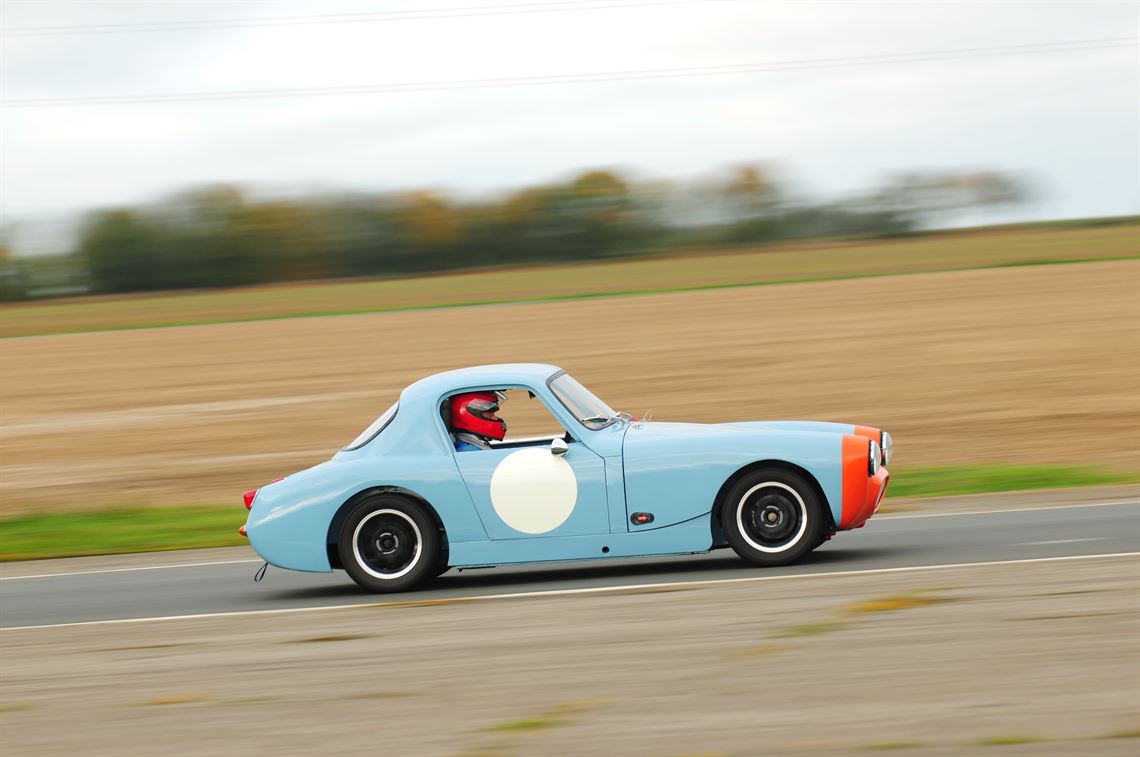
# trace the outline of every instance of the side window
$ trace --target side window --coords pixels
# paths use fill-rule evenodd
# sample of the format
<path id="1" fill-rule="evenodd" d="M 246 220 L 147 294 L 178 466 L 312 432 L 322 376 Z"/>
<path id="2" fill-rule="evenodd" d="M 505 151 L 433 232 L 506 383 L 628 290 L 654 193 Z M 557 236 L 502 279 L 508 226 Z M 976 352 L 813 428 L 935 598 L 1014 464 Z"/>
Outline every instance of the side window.
<path id="1" fill-rule="evenodd" d="M 565 436 L 567 432 L 542 401 L 524 389 L 507 389 L 495 391 L 497 407 L 486 412 L 493 415 L 486 420 L 497 423 L 499 419 L 506 422 L 506 435 L 501 441 L 494 435 L 486 435 L 478 429 L 484 424 L 476 419 L 469 427 L 452 426 L 452 404 L 460 394 L 449 397 L 441 404 L 440 411 L 449 432 L 467 437 L 459 440 L 468 444 L 474 443 L 484 448 L 491 448 L 535 445 L 548 443 L 551 438 Z M 485 397 L 479 398 L 486 402 L 491 402 L 491 392 L 484 392 Z M 462 451 L 470 451 L 470 447 L 465 446 Z"/>
<path id="2" fill-rule="evenodd" d="M 503 390 L 508 399 L 501 403 L 500 415 L 506 420 L 508 425 L 506 441 L 536 437 L 546 437 L 563 436 L 566 432 L 540 399 L 531 396 L 527 390 L 521 389 Z"/>

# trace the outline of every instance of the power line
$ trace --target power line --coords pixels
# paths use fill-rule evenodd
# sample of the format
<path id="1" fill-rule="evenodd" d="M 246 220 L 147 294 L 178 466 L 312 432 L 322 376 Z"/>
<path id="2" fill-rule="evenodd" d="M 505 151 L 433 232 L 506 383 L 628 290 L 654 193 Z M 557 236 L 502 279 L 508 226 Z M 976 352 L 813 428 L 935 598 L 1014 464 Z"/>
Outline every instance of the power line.
<path id="1" fill-rule="evenodd" d="M 363 23 L 547 13 L 615 9 L 717 2 L 739 2 L 743 0 L 549 0 L 545 2 L 391 11 L 222 19 L 79 25 L 66 26 L 24 27 L 0 29 L 0 37 L 29 37 L 153 32 L 172 32 L 276 26 L 302 26 L 328 24 Z"/>
<path id="2" fill-rule="evenodd" d="M 312 87 L 76 97 L 23 98 L 0 101 L 2 108 L 25 108 L 75 106 L 95 106 L 152 103 L 166 103 L 376 94 L 515 87 L 732 75 L 914 63 L 1085 51 L 1132 47 L 1140 43 L 1140 37 L 1135 36 L 933 51 L 777 61 L 707 66 L 608 71 L 599 72 L 362 85 Z"/>

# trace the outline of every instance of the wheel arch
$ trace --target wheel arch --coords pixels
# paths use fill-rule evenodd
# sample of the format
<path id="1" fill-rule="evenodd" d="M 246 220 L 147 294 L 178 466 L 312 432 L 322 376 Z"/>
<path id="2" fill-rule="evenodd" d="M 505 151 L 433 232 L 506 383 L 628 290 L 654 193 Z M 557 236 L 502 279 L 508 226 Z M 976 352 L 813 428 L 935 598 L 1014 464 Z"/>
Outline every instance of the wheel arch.
<path id="1" fill-rule="evenodd" d="M 835 532 L 836 526 L 830 504 L 819 482 L 813 474 L 799 465 L 781 459 L 767 459 L 753 462 L 742 467 L 729 476 L 719 489 L 713 503 L 711 514 L 711 525 L 715 545 L 722 546 L 727 545 L 721 522 L 721 512 L 729 492 L 740 479 L 757 470 L 774 468 L 786 471 L 802 477 L 813 490 L 823 504 L 829 530 Z"/>
<path id="2" fill-rule="evenodd" d="M 367 498 L 379 494 L 397 494 L 410 500 L 424 509 L 432 519 L 440 533 L 440 556 L 446 562 L 449 552 L 446 530 L 439 514 L 427 499 L 412 490 L 398 486 L 379 485 L 366 488 L 354 494 L 342 503 L 330 521 L 326 539 L 326 550 L 330 566 L 334 569 L 343 569 L 338 550 L 340 530 L 349 513 L 358 503 Z"/>

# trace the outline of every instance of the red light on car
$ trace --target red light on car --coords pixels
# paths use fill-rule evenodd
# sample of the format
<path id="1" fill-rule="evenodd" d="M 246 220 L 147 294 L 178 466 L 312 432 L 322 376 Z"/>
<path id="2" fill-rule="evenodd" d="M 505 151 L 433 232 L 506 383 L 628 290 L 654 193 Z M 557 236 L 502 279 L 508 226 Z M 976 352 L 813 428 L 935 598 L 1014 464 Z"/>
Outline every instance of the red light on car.
<path id="1" fill-rule="evenodd" d="M 243 536 L 248 538 L 247 529 L 246 531 L 246 526 L 243 524 L 239 529 L 239 534 Z"/>
<path id="2" fill-rule="evenodd" d="M 258 493 L 259 489 L 254 489 L 244 493 L 244 503 L 247 510 L 251 509 L 254 499 Z"/>

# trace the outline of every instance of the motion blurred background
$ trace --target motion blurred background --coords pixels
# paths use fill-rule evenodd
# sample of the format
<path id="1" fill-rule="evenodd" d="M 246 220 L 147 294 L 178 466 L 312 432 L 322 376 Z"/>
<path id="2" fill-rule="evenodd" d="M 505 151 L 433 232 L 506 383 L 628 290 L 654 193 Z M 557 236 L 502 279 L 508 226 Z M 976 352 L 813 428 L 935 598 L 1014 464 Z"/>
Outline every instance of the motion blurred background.
<path id="1" fill-rule="evenodd" d="M 67 2 L 47 4 L 14 0 L 3 7 L 5 298 L 216 287 L 335 277 L 390 276 L 491 266 L 601 259 L 659 252 L 841 236 L 896 236 L 933 228 L 1135 214 L 1140 200 L 1136 171 L 1136 9 L 1132 3 L 770 3 L 741 1 L 462 3 L 441 9 L 414 3 Z"/>
<path id="2" fill-rule="evenodd" d="M 2 5 L 1 321 L 0 511 L 7 516 L 181 506 L 203 532 L 169 544 L 229 542 L 240 514 L 223 506 L 248 487 L 325 459 L 391 402 L 402 386 L 427 373 L 471 363 L 542 360 L 566 366 L 616 407 L 680 421 L 802 416 L 877 423 L 895 431 L 903 467 L 896 494 L 1129 480 L 1140 468 L 1140 312 L 1137 303 L 1140 179 L 1138 11 L 1134 3 L 625 1 L 478 3 L 21 2 Z M 59 548 L 36 518 L 18 521 L 40 546 L 9 542 L 5 555 L 113 551 L 121 529 L 86 522 L 81 543 Z M 134 547 L 161 547 L 154 533 Z"/>
<path id="3" fill-rule="evenodd" d="M 626 0 L 387 2 L 4 0 L 0 23 L 0 561 L 243 544 L 241 492 L 329 458 L 420 376 L 469 364 L 535 360 L 562 365 L 614 407 L 656 420 L 720 421 L 792 417 L 877 424 L 896 437 L 890 507 L 915 507 L 917 497 L 1138 482 L 1140 467 L 1140 7 L 1134 2 Z M 939 754 L 1012 744 L 1024 754 L 1129 754 L 1139 730 L 1135 648 L 1134 562 L 1078 570 L 1052 566 L 983 577 L 877 578 L 876 598 L 823 623 L 838 583 L 529 604 L 415 609 L 382 622 L 349 614 L 251 620 L 249 625 L 134 626 L 5 637 L 4 739 L 20 753 L 256 753 L 319 753 L 334 743 L 433 754 L 736 754 L 932 748 Z M 756 693 L 758 679 L 787 684 L 781 704 Z M 919 612 L 910 626 L 874 620 L 883 609 Z M 381 710 L 405 728 L 382 737 L 370 727 Z M 1025 629 L 1000 612 L 1054 620 Z M 797 637 L 844 630 L 813 646 Z"/>

